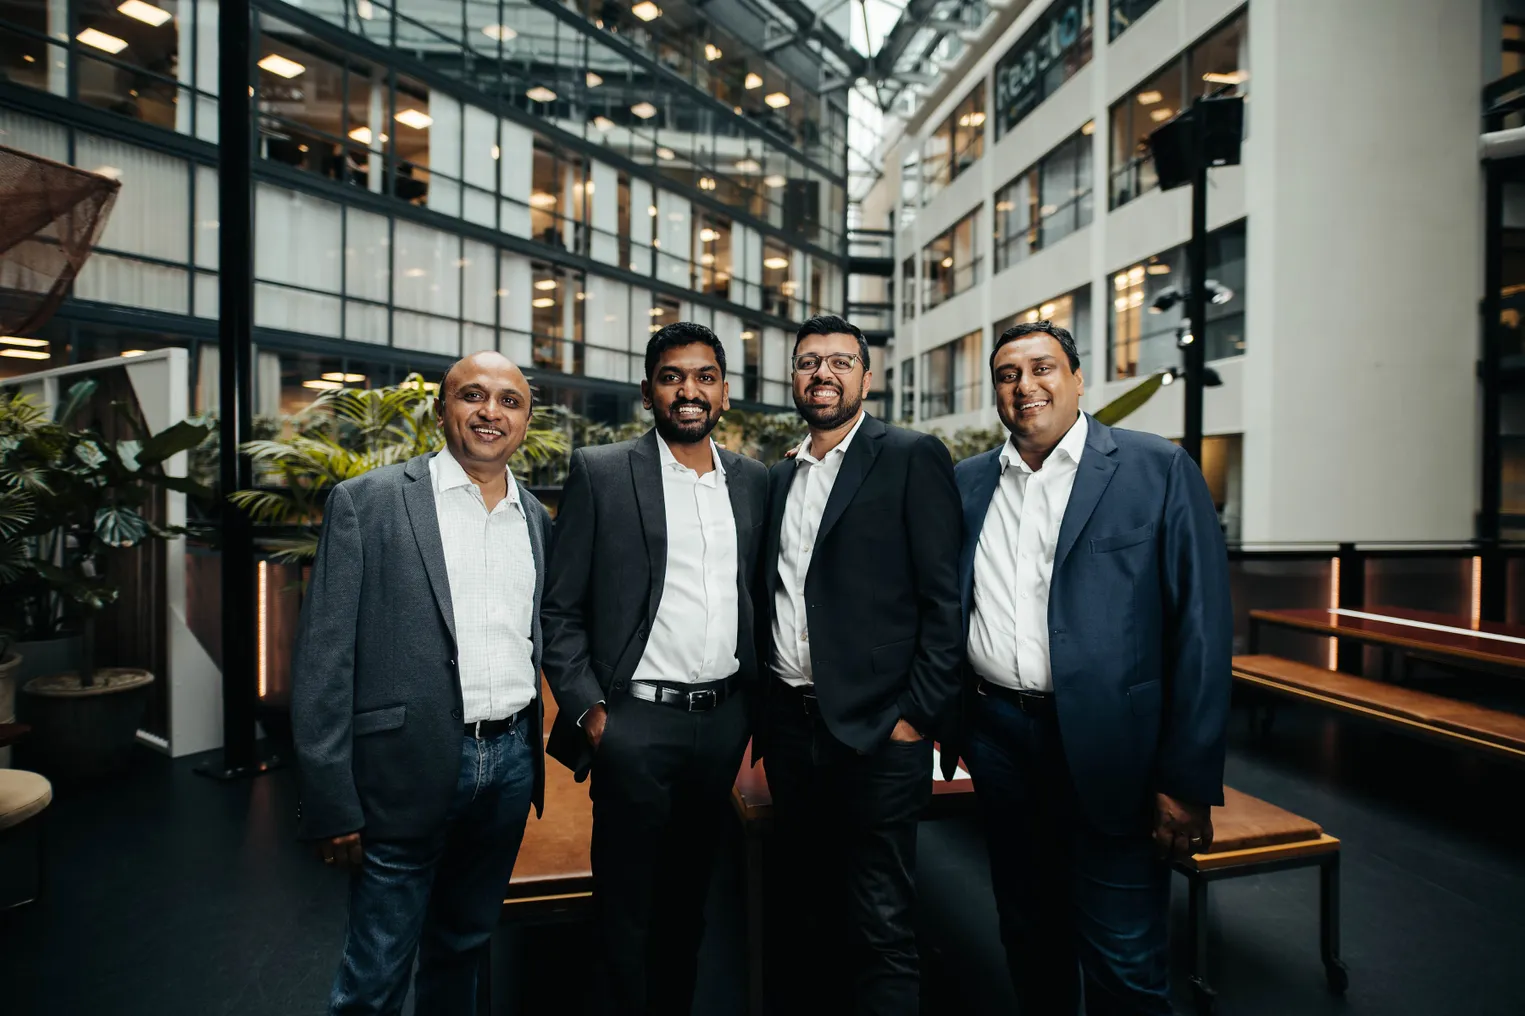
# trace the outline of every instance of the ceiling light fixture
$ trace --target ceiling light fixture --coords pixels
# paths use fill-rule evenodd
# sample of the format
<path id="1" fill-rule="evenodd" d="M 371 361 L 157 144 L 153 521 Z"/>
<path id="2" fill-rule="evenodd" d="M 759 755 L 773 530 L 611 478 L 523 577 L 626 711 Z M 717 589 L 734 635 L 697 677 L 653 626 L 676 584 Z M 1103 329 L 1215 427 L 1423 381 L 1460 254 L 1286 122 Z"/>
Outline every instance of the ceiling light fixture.
<path id="1" fill-rule="evenodd" d="M 495 162 L 501 159 L 501 150 L 499 145 L 495 144 L 491 146 L 491 157 Z"/>
<path id="2" fill-rule="evenodd" d="M 33 348 L 44 348 L 48 346 L 48 341 L 34 338 L 15 336 L 0 336 L 0 342 L 9 345 Z"/>
<path id="3" fill-rule="evenodd" d="M 171 19 L 173 15 L 167 10 L 141 0 L 126 0 L 116 8 L 121 13 L 129 17 L 154 27 L 160 26 Z"/>
<path id="4" fill-rule="evenodd" d="M 716 189 L 717 183 L 714 178 L 707 176 L 699 178 L 698 186 L 701 190 L 708 191 L 712 191 Z"/>
<path id="5" fill-rule="evenodd" d="M 602 132 L 607 132 L 615 127 L 615 123 L 607 117 L 602 115 L 594 116 L 594 118 L 592 122 L 595 128 Z"/>
<path id="6" fill-rule="evenodd" d="M 649 316 L 655 317 L 662 316 L 664 312 L 662 308 L 658 307 L 652 307 L 649 311 Z"/>
<path id="7" fill-rule="evenodd" d="M 509 26 L 498 24 L 486 25 L 482 30 L 483 34 L 497 41 L 508 41 L 517 37 L 517 31 Z"/>
<path id="8" fill-rule="evenodd" d="M 131 349 L 123 351 L 120 355 L 123 358 L 133 358 L 145 355 L 147 351 L 140 349 Z"/>
<path id="9" fill-rule="evenodd" d="M 640 19 L 647 22 L 654 20 L 662 15 L 661 9 L 651 0 L 641 0 L 643 1 L 632 6 L 631 12 Z"/>
<path id="10" fill-rule="evenodd" d="M 738 172 L 751 174 L 760 172 L 762 168 L 760 164 L 755 159 L 749 158 L 745 158 L 734 163 L 734 167 Z"/>
<path id="11" fill-rule="evenodd" d="M 710 253 L 703 253 L 700 258 L 700 264 L 707 267 L 714 265 L 716 259 L 714 254 Z"/>
<path id="12" fill-rule="evenodd" d="M 779 109 L 789 106 L 791 101 L 790 97 L 785 92 L 776 92 L 768 94 L 764 99 L 767 105 L 775 109 Z"/>
<path id="13" fill-rule="evenodd" d="M 745 76 L 744 83 L 745 90 L 754 90 L 763 86 L 763 78 L 758 74 L 754 72 L 750 72 Z"/>
<path id="14" fill-rule="evenodd" d="M 787 182 L 786 176 L 780 174 L 772 174 L 764 177 L 763 182 L 768 188 L 779 188 L 785 186 Z"/>
<path id="15" fill-rule="evenodd" d="M 755 331 L 751 330 L 745 330 L 740 333 L 740 338 L 744 341 L 754 340 L 757 336 Z"/>
<path id="16" fill-rule="evenodd" d="M 676 159 L 676 153 L 669 148 L 663 147 L 658 147 L 655 153 L 658 158 L 665 161 L 672 161 Z"/>
<path id="17" fill-rule="evenodd" d="M 544 86 L 538 85 L 529 89 L 525 93 L 526 97 L 536 102 L 547 103 L 556 101 L 557 97 L 557 93 Z"/>
<path id="18" fill-rule="evenodd" d="M 1168 107 L 1162 107 L 1150 111 L 1150 117 L 1155 122 L 1162 122 L 1172 117 L 1174 111 Z"/>
<path id="19" fill-rule="evenodd" d="M 648 214 L 651 218 L 657 216 L 658 212 L 657 207 L 653 204 L 648 206 Z"/>
<path id="20" fill-rule="evenodd" d="M 1089 136 L 1094 134 L 1096 126 L 1094 119 L 1084 124 L 1081 129 L 1082 135 Z"/>
<path id="21" fill-rule="evenodd" d="M 950 256 L 943 258 L 940 266 L 944 268 L 952 268 L 955 260 Z"/>
<path id="22" fill-rule="evenodd" d="M 1155 275 L 1155 276 L 1168 274 L 1172 271 L 1170 265 L 1165 263 L 1155 263 L 1147 266 L 1146 271 L 1148 275 Z"/>
<path id="23" fill-rule="evenodd" d="M 1241 69 L 1230 72 L 1209 72 L 1202 74 L 1203 82 L 1236 86 L 1242 84 L 1249 79 L 1249 72 Z"/>
<path id="24" fill-rule="evenodd" d="M 556 289 L 558 284 L 555 279 L 542 279 L 534 282 L 534 288 L 539 291 L 550 291 Z"/>
<path id="25" fill-rule="evenodd" d="M 1137 99 L 1140 104 L 1149 105 L 1162 101 L 1163 95 L 1161 91 L 1157 90 L 1149 90 L 1138 93 Z"/>
<path id="26" fill-rule="evenodd" d="M 718 239 L 719 235 L 714 229 L 706 227 L 700 230 L 699 234 L 699 238 L 702 243 L 708 243 L 713 242 Z"/>
<path id="27" fill-rule="evenodd" d="M 331 372 L 325 372 L 320 376 L 324 380 L 345 383 L 360 383 L 366 381 L 366 375 L 357 373 Z"/>
<path id="28" fill-rule="evenodd" d="M 585 83 L 588 88 L 594 88 L 598 87 L 604 83 L 602 76 L 597 73 L 590 70 L 585 73 Z"/>
<path id="29" fill-rule="evenodd" d="M 722 58 L 723 54 L 722 50 L 718 47 L 711 43 L 706 43 L 704 52 L 707 62 L 714 62 Z"/>
<path id="30" fill-rule="evenodd" d="M 260 60 L 257 66 L 284 79 L 291 79 L 302 74 L 306 69 L 304 65 L 279 54 L 271 53 Z"/>
<path id="31" fill-rule="evenodd" d="M 433 122 L 432 117 L 421 111 L 413 108 L 409 108 L 397 113 L 394 118 L 405 125 L 420 130 L 428 128 Z"/>
<path id="32" fill-rule="evenodd" d="M 774 256 L 764 259 L 763 265 L 766 269 L 775 270 L 786 269 L 789 265 L 789 259 L 782 256 Z"/>
<path id="33" fill-rule="evenodd" d="M 369 0 L 357 0 L 356 7 L 356 11 L 359 18 L 363 20 L 373 20 L 374 16 L 373 3 Z"/>
<path id="34" fill-rule="evenodd" d="M 45 360 L 50 359 L 50 353 L 45 351 L 9 348 L 0 350 L 0 357 L 4 357 L 34 360 Z"/>
<path id="35" fill-rule="evenodd" d="M 127 41 L 100 31 L 94 28 L 86 28 L 76 36 L 77 41 L 112 54 L 117 54 L 127 47 Z"/>
<path id="36" fill-rule="evenodd" d="M 361 126 L 352 130 L 348 136 L 359 143 L 370 146 L 373 142 L 373 136 L 369 127 L 365 126 Z M 380 136 L 380 143 L 385 145 L 389 140 L 389 136 L 383 132 Z"/>
<path id="37" fill-rule="evenodd" d="M 310 379 L 302 382 L 302 386 L 308 389 L 322 391 L 329 391 L 338 390 L 343 388 L 343 384 L 337 381 L 322 379 Z"/>
<path id="38" fill-rule="evenodd" d="M 556 302 L 554 298 L 550 297 L 539 297 L 532 300 L 532 307 L 539 309 L 544 309 L 553 307 Z"/>
<path id="39" fill-rule="evenodd" d="M 631 106 L 630 111 L 635 115 L 643 120 L 652 118 L 656 115 L 657 111 L 656 107 L 651 103 L 646 101 L 642 101 Z"/>
<path id="40" fill-rule="evenodd" d="M 959 122 L 959 126 L 966 127 L 978 127 L 982 126 L 986 118 L 986 114 L 982 112 L 974 112 L 960 117 Z"/>
<path id="41" fill-rule="evenodd" d="M 529 202 L 533 207 L 542 208 L 553 208 L 557 203 L 557 198 L 548 192 L 538 191 L 530 195 Z"/>

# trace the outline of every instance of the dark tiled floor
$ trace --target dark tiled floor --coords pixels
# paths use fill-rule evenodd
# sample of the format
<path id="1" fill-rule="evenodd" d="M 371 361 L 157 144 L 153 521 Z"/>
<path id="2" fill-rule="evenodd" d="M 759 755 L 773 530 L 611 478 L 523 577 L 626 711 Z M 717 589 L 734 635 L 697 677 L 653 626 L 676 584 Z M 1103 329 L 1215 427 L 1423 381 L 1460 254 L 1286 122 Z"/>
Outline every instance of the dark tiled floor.
<path id="1" fill-rule="evenodd" d="M 1344 939 L 1353 983 L 1343 1002 L 1325 993 L 1317 949 L 1317 875 L 1308 869 L 1230 882 L 1213 887 L 1213 979 L 1220 992 L 1219 1012 L 1235 1016 L 1340 1013 L 1350 1016 L 1520 1016 L 1525 1013 L 1525 863 L 1519 833 L 1525 774 L 1304 712 L 1286 711 L 1270 742 L 1251 741 L 1237 715 L 1227 777 L 1233 785 L 1318 820 L 1344 841 Z M 343 927 L 344 877 L 311 860 L 293 841 L 294 788 L 290 772 L 228 786 L 193 776 L 191 759 L 172 763 L 144 752 L 126 778 L 109 785 L 61 792 L 48 827 L 48 891 L 43 903 L 0 917 L 0 1011 L 9 1016 L 306 1016 L 321 1013 Z M 969 822 L 946 821 L 923 826 L 920 874 L 929 1014 L 1009 1014 L 1014 1010 L 998 944 L 981 837 Z M 590 946 L 586 927 L 560 924 L 498 942 L 499 986 L 530 985 L 504 1012 L 569 1012 L 541 987 L 578 982 Z M 698 1013 L 727 1016 L 740 1010 L 742 972 L 737 843 L 718 872 Z M 1176 928 L 1184 927 L 1184 908 L 1177 892 Z"/>

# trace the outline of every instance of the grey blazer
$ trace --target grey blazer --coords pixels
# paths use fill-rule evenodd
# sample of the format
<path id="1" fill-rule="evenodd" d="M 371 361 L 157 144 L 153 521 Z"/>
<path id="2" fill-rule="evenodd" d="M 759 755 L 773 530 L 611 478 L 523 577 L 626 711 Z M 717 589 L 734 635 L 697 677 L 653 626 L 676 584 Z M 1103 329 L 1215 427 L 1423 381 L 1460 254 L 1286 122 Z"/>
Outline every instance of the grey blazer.
<path id="1" fill-rule="evenodd" d="M 320 544 L 305 598 L 293 658 L 292 724 L 299 774 L 299 837 L 312 840 L 359 831 L 381 840 L 427 837 L 441 827 L 459 775 L 463 714 L 450 590 L 428 463 L 430 454 L 385 467 L 338 484 L 327 500 Z M 517 493 L 526 513 L 535 566 L 533 661 L 538 674 L 543 644 L 539 615 L 551 518 L 521 483 Z M 544 764 L 540 737 L 536 736 L 534 802 L 538 814 L 543 804 Z M 538 735 L 543 725 L 543 704 L 537 692 L 532 728 Z"/>
<path id="2" fill-rule="evenodd" d="M 543 613 L 546 636 L 545 678 L 560 708 L 546 747 L 550 755 L 573 770 L 580 782 L 591 766 L 591 751 L 576 721 L 593 705 L 623 693 L 639 663 L 662 596 L 667 559 L 667 531 L 659 448 L 654 430 L 636 440 L 574 451 L 559 508 Z M 740 680 L 750 689 L 757 673 L 751 594 L 766 515 L 767 472 L 762 463 L 722 449 L 720 453 L 737 534 L 739 608 L 737 650 Z"/>

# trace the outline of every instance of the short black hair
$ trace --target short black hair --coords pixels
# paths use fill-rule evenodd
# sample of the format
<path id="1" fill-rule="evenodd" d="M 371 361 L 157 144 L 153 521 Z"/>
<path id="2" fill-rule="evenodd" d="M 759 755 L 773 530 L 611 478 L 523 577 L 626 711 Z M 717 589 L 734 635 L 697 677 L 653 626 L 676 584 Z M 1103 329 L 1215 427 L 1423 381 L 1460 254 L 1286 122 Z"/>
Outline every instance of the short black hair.
<path id="1" fill-rule="evenodd" d="M 720 340 L 712 330 L 698 323 L 683 321 L 667 325 L 661 328 L 649 339 L 645 355 L 645 375 L 647 380 L 651 379 L 662 353 L 669 349 L 700 343 L 706 344 L 713 349 L 723 379 L 726 373 L 726 358 L 724 348 Z"/>
<path id="2" fill-rule="evenodd" d="M 839 315 L 814 315 L 803 323 L 797 331 L 793 352 L 797 353 L 800 344 L 804 338 L 814 335 L 847 334 L 855 337 L 859 347 L 859 355 L 865 371 L 871 369 L 869 346 L 864 333 L 855 325 Z"/>
<path id="3" fill-rule="evenodd" d="M 1041 333 L 1048 334 L 1058 342 L 1066 354 L 1072 372 L 1080 369 L 1081 363 L 1077 345 L 1073 336 L 1068 330 L 1047 320 L 1019 323 L 1008 328 L 996 339 L 990 358 L 990 369 L 993 373 L 997 353 L 1006 344 L 1028 335 Z"/>

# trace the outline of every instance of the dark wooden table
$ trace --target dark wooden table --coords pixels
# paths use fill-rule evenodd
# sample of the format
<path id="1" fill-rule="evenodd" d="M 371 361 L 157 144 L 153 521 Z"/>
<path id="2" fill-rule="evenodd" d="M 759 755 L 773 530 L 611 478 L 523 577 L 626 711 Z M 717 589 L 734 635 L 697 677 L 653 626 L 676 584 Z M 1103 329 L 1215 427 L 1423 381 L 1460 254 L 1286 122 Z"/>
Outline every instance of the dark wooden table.
<path id="1" fill-rule="evenodd" d="M 1525 676 L 1525 626 L 1491 621 L 1472 622 L 1469 618 L 1406 608 L 1374 607 L 1348 610 L 1319 608 L 1250 611 L 1249 652 L 1258 652 L 1260 626 L 1267 625 L 1341 639 L 1348 639 L 1409 655 L 1464 668 L 1498 669 Z"/>

